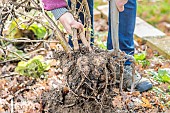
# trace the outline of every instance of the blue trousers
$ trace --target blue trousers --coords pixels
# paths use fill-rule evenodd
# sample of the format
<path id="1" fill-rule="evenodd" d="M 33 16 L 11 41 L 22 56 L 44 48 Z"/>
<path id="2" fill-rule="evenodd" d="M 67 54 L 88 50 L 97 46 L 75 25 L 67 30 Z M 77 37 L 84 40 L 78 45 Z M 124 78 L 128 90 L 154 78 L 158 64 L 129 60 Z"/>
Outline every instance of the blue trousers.
<path id="1" fill-rule="evenodd" d="M 134 53 L 134 42 L 133 35 L 135 26 L 136 16 L 136 0 L 128 0 L 127 4 L 125 4 L 125 9 L 124 11 L 119 13 L 119 46 L 120 50 L 125 51 L 127 55 L 128 54 L 133 55 Z M 111 29 L 110 24 L 110 9 L 109 11 L 109 27 L 107 43 L 107 49 L 109 50 L 113 48 L 112 45 L 111 32 L 110 34 Z M 93 0 L 87 0 L 88 4 L 89 4 L 90 12 L 92 16 L 91 18 L 92 22 L 92 29 L 93 27 L 93 6 L 94 4 Z M 82 13 L 81 15 L 80 13 L 80 18 L 82 22 L 84 22 L 83 17 Z M 129 61 L 125 62 L 125 65 L 130 65 L 131 63 L 132 62 Z M 68 0 L 68 4 L 70 5 L 70 0 Z M 71 45 L 71 40 L 69 42 Z M 93 42 L 93 37 L 92 40 Z"/>

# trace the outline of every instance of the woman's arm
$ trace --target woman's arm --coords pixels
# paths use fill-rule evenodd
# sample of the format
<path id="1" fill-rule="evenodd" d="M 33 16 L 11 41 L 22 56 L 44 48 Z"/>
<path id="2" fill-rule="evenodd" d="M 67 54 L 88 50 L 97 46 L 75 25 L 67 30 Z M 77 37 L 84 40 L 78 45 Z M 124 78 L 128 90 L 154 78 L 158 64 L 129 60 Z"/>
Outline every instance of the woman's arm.
<path id="1" fill-rule="evenodd" d="M 53 15 L 54 15 L 56 20 L 59 20 L 66 30 L 68 34 L 69 33 L 71 36 L 72 34 L 72 28 L 77 28 L 75 29 L 83 30 L 84 26 L 79 22 L 78 22 L 75 20 L 74 19 L 71 13 L 68 12 L 67 8 L 67 4 L 65 0 L 42 0 L 42 1 L 44 4 L 44 9 L 52 11 Z"/>
<path id="2" fill-rule="evenodd" d="M 53 10 L 59 8 L 64 8 L 65 7 L 66 9 L 67 5 L 67 4 L 65 0 L 42 0 L 42 1 L 44 4 L 44 9 L 49 10 Z"/>
<path id="3" fill-rule="evenodd" d="M 54 15 L 57 21 L 64 13 L 68 12 L 67 8 L 67 4 L 65 0 L 42 0 L 44 7 L 45 10 L 49 10 L 52 11 L 52 12 Z"/>

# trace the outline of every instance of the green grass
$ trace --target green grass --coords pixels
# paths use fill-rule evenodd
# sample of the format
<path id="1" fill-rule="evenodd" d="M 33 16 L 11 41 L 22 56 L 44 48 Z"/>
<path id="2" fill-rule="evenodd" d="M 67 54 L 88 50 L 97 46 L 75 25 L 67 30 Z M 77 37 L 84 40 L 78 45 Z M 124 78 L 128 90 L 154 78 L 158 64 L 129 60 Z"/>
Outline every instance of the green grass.
<path id="1" fill-rule="evenodd" d="M 137 11 L 137 15 L 149 23 L 155 26 L 157 26 L 158 23 L 162 22 L 166 22 L 170 23 L 170 0 L 155 0 L 156 1 L 157 2 L 151 2 L 154 1 L 154 0 L 136 0 L 138 1 L 137 8 L 138 6 Z M 101 2 L 104 0 L 95 0 L 94 2 L 94 6 L 95 8 L 100 5 L 102 5 L 105 3 Z"/>
<path id="2" fill-rule="evenodd" d="M 162 21 L 169 22 L 170 24 L 170 0 L 158 0 L 155 2 L 147 2 L 150 0 L 141 0 L 143 1 L 139 1 L 138 4 L 137 15 L 149 23 L 155 26 L 160 22 L 164 22 Z"/>

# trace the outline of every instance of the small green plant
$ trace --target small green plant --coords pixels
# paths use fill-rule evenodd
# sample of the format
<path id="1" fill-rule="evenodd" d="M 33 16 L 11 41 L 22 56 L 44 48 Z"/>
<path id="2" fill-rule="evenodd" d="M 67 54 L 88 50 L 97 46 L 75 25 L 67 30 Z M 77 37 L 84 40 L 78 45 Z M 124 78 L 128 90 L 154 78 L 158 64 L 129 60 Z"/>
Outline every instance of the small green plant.
<path id="1" fill-rule="evenodd" d="M 17 38 L 22 38 L 23 36 L 23 31 L 25 31 L 23 30 L 32 31 L 36 37 L 36 39 L 40 39 L 44 38 L 45 35 L 47 31 L 45 27 L 44 27 L 40 24 L 36 23 L 30 24 L 32 25 L 28 25 L 24 23 L 23 23 L 19 25 L 17 24 L 22 21 L 20 20 L 22 19 L 18 19 L 11 21 L 10 25 L 7 27 L 9 27 L 8 34 L 8 38 L 12 38 L 10 39 Z"/>
<path id="2" fill-rule="evenodd" d="M 104 41 L 101 39 L 105 37 L 106 35 L 107 37 L 107 32 L 101 32 L 103 33 L 97 32 L 96 31 L 95 36 L 98 38 L 95 38 L 95 42 L 96 46 L 97 46 L 102 49 L 107 50 L 106 41 Z"/>
<path id="3" fill-rule="evenodd" d="M 23 61 L 19 62 L 17 68 L 16 66 L 15 71 L 19 73 L 21 75 L 22 75 L 35 78 L 42 78 L 46 77 L 44 75 L 44 71 L 49 69 L 49 65 L 42 61 L 44 60 L 43 56 L 39 56 L 41 55 L 37 56 L 36 56 L 28 61 L 28 62 Z"/>
<path id="4" fill-rule="evenodd" d="M 47 31 L 46 32 L 46 28 L 39 24 L 32 24 L 31 27 L 30 25 L 28 29 L 33 31 L 35 35 L 37 38 L 37 39 L 41 39 L 44 38 L 45 35 Z"/>
<path id="5" fill-rule="evenodd" d="M 157 73 L 153 76 L 155 80 L 159 81 L 160 82 L 169 83 L 170 85 L 170 69 L 159 69 L 158 72 L 159 73 Z"/>
<path id="6" fill-rule="evenodd" d="M 168 87 L 168 91 L 167 91 L 170 96 L 170 84 Z M 169 104 L 170 106 L 170 103 Z"/>
<path id="7" fill-rule="evenodd" d="M 146 58 L 146 52 L 141 52 L 143 53 L 135 54 L 134 57 L 137 63 L 142 64 L 143 67 L 149 66 L 150 64 L 150 63 Z"/>
<path id="8" fill-rule="evenodd" d="M 163 98 L 167 97 L 166 96 L 166 94 L 161 88 L 157 87 L 153 87 L 153 89 L 152 89 L 156 94 L 157 96 L 162 95 Z"/>

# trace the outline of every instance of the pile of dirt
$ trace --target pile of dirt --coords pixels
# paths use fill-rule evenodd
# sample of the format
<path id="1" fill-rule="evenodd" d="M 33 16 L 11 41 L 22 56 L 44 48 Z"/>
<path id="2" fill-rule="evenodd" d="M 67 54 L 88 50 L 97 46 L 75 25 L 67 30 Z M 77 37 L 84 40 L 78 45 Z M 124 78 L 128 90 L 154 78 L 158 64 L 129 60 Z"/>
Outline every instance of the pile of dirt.
<path id="1" fill-rule="evenodd" d="M 112 104 L 112 100 L 114 96 L 118 95 L 118 93 L 114 92 L 114 88 L 118 88 L 118 85 L 116 85 L 116 81 L 117 81 L 121 78 L 116 76 L 117 75 L 122 75 L 123 73 L 124 66 L 123 65 L 126 60 L 126 54 L 122 52 L 120 52 L 121 57 L 113 56 L 113 52 L 111 53 L 94 47 L 92 52 L 90 52 L 85 48 L 81 47 L 79 51 L 68 54 L 64 52 L 56 52 L 56 59 L 60 61 L 60 66 L 63 71 L 65 85 L 60 89 L 58 89 L 47 91 L 42 94 L 42 103 L 44 111 L 44 112 L 71 113 L 80 113 L 88 113 L 111 112 L 115 111 L 116 107 L 115 109 Z"/>

